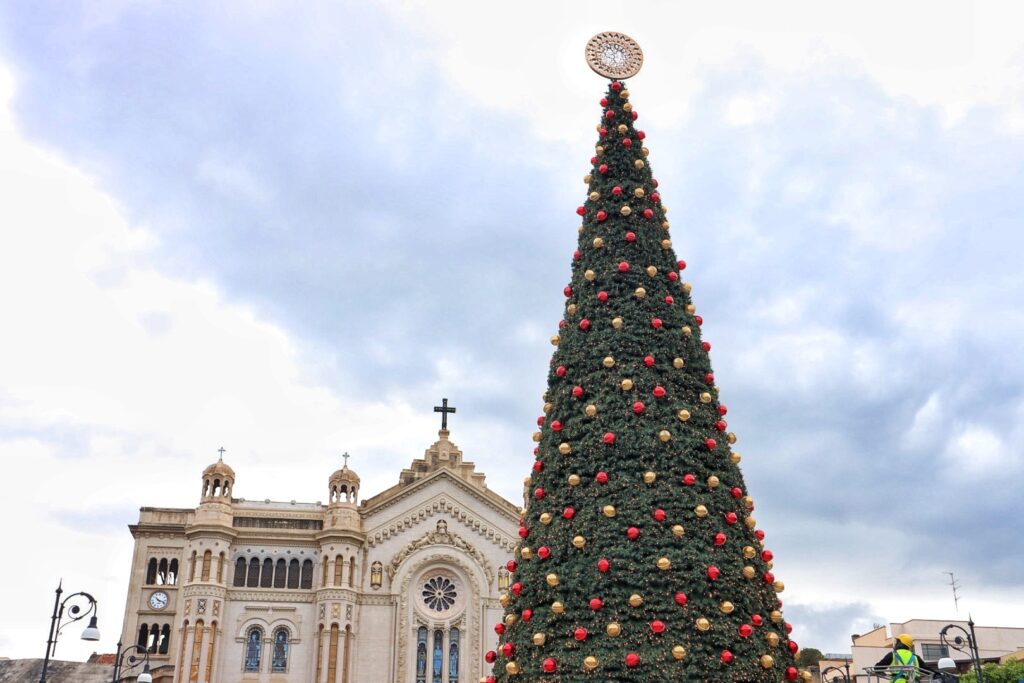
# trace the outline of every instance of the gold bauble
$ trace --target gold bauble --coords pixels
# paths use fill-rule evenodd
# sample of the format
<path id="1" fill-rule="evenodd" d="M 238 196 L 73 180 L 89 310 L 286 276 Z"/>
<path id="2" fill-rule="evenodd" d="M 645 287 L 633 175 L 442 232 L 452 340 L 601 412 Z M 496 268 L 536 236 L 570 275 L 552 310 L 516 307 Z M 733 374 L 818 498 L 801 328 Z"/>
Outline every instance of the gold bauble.
<path id="1" fill-rule="evenodd" d="M 552 603 L 551 608 L 553 613 L 558 614 L 563 614 L 565 610 L 564 605 L 561 601 L 556 601 Z"/>
<path id="2" fill-rule="evenodd" d="M 754 502 L 751 496 L 745 496 L 742 498 L 742 502 L 745 508 L 752 510 L 754 506 Z"/>
<path id="3" fill-rule="evenodd" d="M 604 246 L 604 240 L 600 237 L 596 237 L 592 242 L 593 247 L 599 249 Z"/>
<path id="4" fill-rule="evenodd" d="M 532 440 L 535 442 L 540 442 L 542 437 L 542 433 L 539 431 L 537 431 L 532 434 Z"/>
<path id="5" fill-rule="evenodd" d="M 660 243 L 662 249 L 665 250 L 671 249 L 672 245 L 672 244 L 671 240 L 667 239 L 663 239 Z"/>
<path id="6" fill-rule="evenodd" d="M 661 227 L 664 230 L 668 231 L 670 228 L 670 222 L 666 220 L 662 222 Z"/>
<path id="7" fill-rule="evenodd" d="M 586 670 L 591 670 L 595 669 L 598 665 L 598 659 L 593 656 L 586 656 L 583 661 L 583 665 Z"/>
<path id="8" fill-rule="evenodd" d="M 554 587 L 558 586 L 560 582 L 557 574 L 553 573 L 549 573 L 546 577 L 546 582 L 550 587 Z"/>
<path id="9" fill-rule="evenodd" d="M 615 506 L 611 505 L 606 505 L 601 509 L 605 517 L 611 518 L 616 515 L 616 510 Z"/>
<path id="10" fill-rule="evenodd" d="M 629 599 L 628 602 L 631 607 L 638 607 L 642 605 L 644 601 L 642 596 L 638 594 L 632 594 Z"/>
<path id="11" fill-rule="evenodd" d="M 558 346 L 560 339 L 558 335 L 555 335 L 551 336 L 550 341 L 552 345 Z"/>
<path id="12" fill-rule="evenodd" d="M 507 627 L 512 627 L 517 621 L 519 617 L 515 614 L 506 614 L 504 620 L 504 622 Z"/>
<path id="13" fill-rule="evenodd" d="M 783 616 L 780 610 L 773 610 L 770 614 L 770 620 L 774 623 L 781 623 L 783 619 Z"/>
<path id="14" fill-rule="evenodd" d="M 729 614 L 733 612 L 735 608 L 734 604 L 727 600 L 721 602 L 719 606 L 720 611 L 725 614 Z"/>
<path id="15" fill-rule="evenodd" d="M 687 652 L 685 647 L 681 645 L 675 645 L 672 649 L 672 654 L 675 660 L 681 660 L 685 658 Z"/>
<path id="16" fill-rule="evenodd" d="M 569 316 L 575 316 L 577 309 L 577 304 L 571 303 L 567 305 L 566 309 Z"/>
<path id="17" fill-rule="evenodd" d="M 600 145 L 596 145 L 595 150 L 596 154 L 599 155 L 604 154 L 605 150 L 604 146 Z"/>
<path id="18" fill-rule="evenodd" d="M 506 663 L 505 668 L 507 674 L 511 675 L 515 675 L 519 673 L 519 667 L 517 663 L 512 661 Z"/>
<path id="19" fill-rule="evenodd" d="M 622 105 L 623 111 L 627 112 L 627 113 L 632 111 L 632 104 L 628 102 L 627 102 Z"/>
<path id="20" fill-rule="evenodd" d="M 773 632 L 769 632 L 765 637 L 766 641 L 770 647 L 777 647 L 780 641 L 779 635 Z"/>
<path id="21" fill-rule="evenodd" d="M 550 524 L 553 518 L 551 514 L 547 512 L 545 512 L 540 515 L 539 520 L 542 524 L 546 525 Z"/>
<path id="22" fill-rule="evenodd" d="M 635 289 L 634 294 L 636 297 L 642 299 L 646 297 L 646 291 L 644 287 L 639 287 Z"/>
<path id="23" fill-rule="evenodd" d="M 638 159 L 637 158 L 634 162 L 634 167 L 638 170 L 643 168 L 645 164 L 642 160 Z"/>
<path id="24" fill-rule="evenodd" d="M 603 359 L 602 363 L 605 368 L 612 368 L 615 364 L 615 359 L 611 356 L 607 356 Z"/>
<path id="25" fill-rule="evenodd" d="M 668 430 L 661 430 L 659 433 L 659 440 L 664 443 L 666 443 L 671 440 L 672 436 Z"/>
<path id="26" fill-rule="evenodd" d="M 696 310 L 696 306 L 691 303 L 686 306 L 686 312 L 691 315 L 695 314 Z"/>
<path id="27" fill-rule="evenodd" d="M 503 593 L 499 598 L 499 602 L 502 607 L 507 607 L 510 601 L 510 597 L 508 593 Z"/>
<path id="28" fill-rule="evenodd" d="M 681 369 L 685 366 L 685 362 L 682 358 L 676 357 L 673 361 L 673 367 L 676 369 Z"/>
<path id="29" fill-rule="evenodd" d="M 583 234 L 585 231 L 585 226 L 583 225 L 581 225 L 577 227 L 577 231 L 579 234 Z"/>
<path id="30" fill-rule="evenodd" d="M 653 484 L 656 480 L 657 476 L 655 472 L 651 471 L 646 471 L 643 476 L 643 480 L 645 484 Z"/>
<path id="31" fill-rule="evenodd" d="M 691 293 L 692 289 L 692 284 L 688 282 L 684 283 L 683 283 L 682 287 L 684 292 L 688 294 Z"/>
<path id="32" fill-rule="evenodd" d="M 752 579 L 756 577 L 756 571 L 754 567 L 749 565 L 743 567 L 741 572 L 742 576 L 747 579 Z"/>
<path id="33" fill-rule="evenodd" d="M 657 269 L 654 265 L 650 265 L 645 269 L 646 273 L 649 277 L 653 277 L 657 275 Z"/>
<path id="34" fill-rule="evenodd" d="M 747 516 L 744 520 L 745 525 L 750 529 L 755 529 L 757 525 L 757 522 L 755 518 L 751 516 Z"/>
<path id="35" fill-rule="evenodd" d="M 612 323 L 613 328 L 618 329 L 622 327 L 623 323 L 623 319 L 620 317 L 617 317 L 613 318 Z"/>
<path id="36" fill-rule="evenodd" d="M 580 549 L 584 547 L 586 543 L 586 539 L 582 536 L 575 536 L 572 540 L 572 544 L 575 548 Z"/>
<path id="37" fill-rule="evenodd" d="M 740 453 L 736 452 L 732 452 L 730 455 L 730 462 L 733 464 L 737 464 L 741 461 L 742 457 Z"/>
<path id="38" fill-rule="evenodd" d="M 590 184 L 592 180 L 592 175 L 588 174 L 583 177 L 583 181 L 584 183 L 589 185 Z M 597 127 L 600 128 L 600 125 Z"/>
<path id="39" fill-rule="evenodd" d="M 643 188 L 638 187 L 634 191 L 634 196 L 637 198 L 642 198 L 645 196 L 645 192 Z"/>
<path id="40" fill-rule="evenodd" d="M 629 391 L 633 389 L 634 384 L 632 380 L 628 378 L 621 380 L 620 385 L 621 389 L 626 390 L 624 391 Z"/>
<path id="41" fill-rule="evenodd" d="M 615 622 L 610 622 L 606 627 L 606 634 L 612 637 L 616 637 L 620 635 L 621 631 L 621 627 L 619 623 Z"/>
<path id="42" fill-rule="evenodd" d="M 695 506 L 694 511 L 697 517 L 702 518 L 708 516 L 708 510 L 706 506 L 702 504 Z"/>
<path id="43" fill-rule="evenodd" d="M 595 404 L 590 404 L 585 407 L 585 414 L 589 417 L 594 417 L 597 413 L 597 408 Z"/>
<path id="44" fill-rule="evenodd" d="M 549 414 L 553 409 L 553 404 L 549 402 L 545 402 L 543 406 L 543 411 L 545 414 Z"/>
<path id="45" fill-rule="evenodd" d="M 645 157 L 649 156 L 650 151 L 647 147 L 642 147 L 641 150 L 642 155 Z"/>
<path id="46" fill-rule="evenodd" d="M 726 439 L 729 444 L 735 444 L 737 441 L 737 437 L 735 433 L 733 432 L 728 432 L 727 435 L 727 439 Z"/>
<path id="47" fill-rule="evenodd" d="M 813 676 L 810 672 L 806 670 L 802 670 L 799 675 L 800 675 L 801 680 L 805 682 L 805 683 L 809 683 L 813 680 Z"/>
<path id="48" fill-rule="evenodd" d="M 744 559 L 752 559 L 757 555 L 756 551 L 753 547 L 748 545 L 743 547 L 742 552 Z"/>
<path id="49" fill-rule="evenodd" d="M 681 525 L 677 524 L 672 526 L 672 532 L 674 537 L 679 538 L 683 537 L 685 533 L 685 528 Z"/>
<path id="50" fill-rule="evenodd" d="M 620 214 L 623 216 L 628 216 L 631 214 L 632 210 L 630 206 L 628 205 L 623 205 L 620 209 Z"/>
<path id="51" fill-rule="evenodd" d="M 571 453 L 571 448 L 570 443 L 564 442 L 559 445 L 558 449 L 560 454 L 565 455 Z"/>
<path id="52" fill-rule="evenodd" d="M 707 478 L 707 485 L 712 489 L 716 488 L 720 485 L 720 481 L 718 477 L 714 475 L 712 475 Z"/>
<path id="53" fill-rule="evenodd" d="M 528 560 L 532 558 L 533 554 L 531 548 L 527 547 L 523 547 L 520 551 L 521 558 Z"/>
<path id="54" fill-rule="evenodd" d="M 767 568 L 769 569 L 773 569 L 774 565 L 774 562 L 772 561 L 768 561 L 766 564 Z"/>
<path id="55" fill-rule="evenodd" d="M 700 395 L 700 399 L 701 403 L 707 404 L 711 402 L 712 398 L 710 393 L 706 392 L 702 392 Z"/>
<path id="56" fill-rule="evenodd" d="M 785 589 L 785 583 L 781 580 L 777 580 L 772 584 L 776 593 L 782 593 Z"/>
<path id="57" fill-rule="evenodd" d="M 589 269 L 585 271 L 584 275 L 585 279 L 589 281 L 593 281 L 594 280 L 596 276 L 593 270 Z"/>
<path id="58" fill-rule="evenodd" d="M 697 619 L 695 623 L 696 627 L 699 631 L 704 632 L 710 630 L 711 626 L 711 622 L 706 618 L 702 617 Z"/>
<path id="59" fill-rule="evenodd" d="M 669 558 L 665 557 L 660 557 L 657 561 L 656 565 L 659 570 L 665 571 L 671 568 L 671 562 Z"/>
<path id="60" fill-rule="evenodd" d="M 600 198 L 600 193 L 596 191 L 594 191 L 590 193 L 589 198 L 591 201 L 598 201 Z"/>
<path id="61" fill-rule="evenodd" d="M 681 329 L 682 335 L 688 338 L 692 336 L 692 330 L 689 325 L 684 325 Z"/>
<path id="62" fill-rule="evenodd" d="M 533 634 L 532 639 L 533 644 L 537 646 L 543 646 L 546 641 L 546 634 L 542 632 L 537 632 Z"/>
<path id="63" fill-rule="evenodd" d="M 624 89 L 619 92 L 619 97 L 624 100 L 629 98 L 630 94 L 628 89 Z"/>
<path id="64" fill-rule="evenodd" d="M 570 474 L 567 480 L 570 486 L 576 486 L 580 484 L 581 480 L 580 476 L 577 474 Z"/>
<path id="65" fill-rule="evenodd" d="M 680 409 L 677 413 L 677 418 L 681 421 L 686 421 L 690 419 L 691 415 L 689 411 L 685 409 Z"/>
<path id="66" fill-rule="evenodd" d="M 620 134 L 624 134 L 628 131 L 628 127 L 624 124 L 619 124 L 617 128 L 618 133 Z"/>
<path id="67" fill-rule="evenodd" d="M 762 668 L 768 669 L 774 667 L 774 660 L 772 656 L 766 654 L 759 657 L 759 663 Z"/>

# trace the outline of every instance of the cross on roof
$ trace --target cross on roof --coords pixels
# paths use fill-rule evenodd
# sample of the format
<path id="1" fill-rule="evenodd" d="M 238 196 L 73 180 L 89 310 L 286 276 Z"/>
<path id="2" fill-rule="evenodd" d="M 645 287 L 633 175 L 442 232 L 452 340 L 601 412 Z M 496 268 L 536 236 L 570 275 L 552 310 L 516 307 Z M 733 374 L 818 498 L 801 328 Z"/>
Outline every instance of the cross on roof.
<path id="1" fill-rule="evenodd" d="M 438 412 L 442 414 L 442 430 L 447 430 L 447 418 L 448 414 L 456 412 L 456 408 L 448 406 L 448 398 L 442 398 L 442 406 L 436 406 L 433 408 L 434 412 Z"/>
<path id="2" fill-rule="evenodd" d="M 344 452 L 342 456 L 342 457 L 344 461 L 344 468 L 347 468 L 348 459 L 351 457 L 347 452 Z"/>
<path id="3" fill-rule="evenodd" d="M 219 459 L 222 463 L 223 459 L 223 453 L 227 451 L 226 450 L 223 446 L 218 449 L 219 457 Z"/>

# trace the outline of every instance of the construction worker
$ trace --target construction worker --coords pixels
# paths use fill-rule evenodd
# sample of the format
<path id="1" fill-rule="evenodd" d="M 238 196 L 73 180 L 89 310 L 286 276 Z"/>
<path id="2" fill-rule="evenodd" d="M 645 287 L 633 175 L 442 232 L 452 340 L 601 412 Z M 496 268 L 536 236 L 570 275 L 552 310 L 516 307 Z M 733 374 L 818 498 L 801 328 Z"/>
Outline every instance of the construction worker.
<path id="1" fill-rule="evenodd" d="M 893 642 L 893 649 L 877 663 L 875 667 L 890 667 L 892 683 L 915 683 L 919 681 L 922 668 L 918 657 L 913 650 L 913 639 L 911 635 L 905 633 L 896 636 Z"/>

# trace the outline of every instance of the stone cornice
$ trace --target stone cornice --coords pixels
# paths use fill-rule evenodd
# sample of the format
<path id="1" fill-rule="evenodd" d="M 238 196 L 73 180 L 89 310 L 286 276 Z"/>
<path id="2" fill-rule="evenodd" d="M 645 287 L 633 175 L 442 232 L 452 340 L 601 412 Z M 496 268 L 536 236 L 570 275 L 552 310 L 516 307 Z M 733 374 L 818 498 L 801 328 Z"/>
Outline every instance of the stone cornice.
<path id="1" fill-rule="evenodd" d="M 452 519 L 462 523 L 482 537 L 507 552 L 512 552 L 518 540 L 503 530 L 494 528 L 485 520 L 480 519 L 462 504 L 457 504 L 451 500 L 452 496 L 447 493 L 440 493 L 433 499 L 406 514 L 403 518 L 390 520 L 386 526 L 382 525 L 367 534 L 367 544 L 372 547 L 402 533 L 439 513 L 447 515 Z M 516 515 L 514 524 L 519 521 Z"/>
<path id="2" fill-rule="evenodd" d="M 428 486 L 439 479 L 445 478 L 462 490 L 485 504 L 494 511 L 517 523 L 520 516 L 519 508 L 492 490 L 473 486 L 458 477 L 449 470 L 442 468 L 425 478 L 406 485 L 397 485 L 383 492 L 377 496 L 365 502 L 360 512 L 364 519 L 380 511 L 393 506 L 412 495 L 420 489 Z M 372 534 L 372 530 L 367 532 L 368 536 Z"/>
<path id="3" fill-rule="evenodd" d="M 227 601 L 242 601 L 252 603 L 270 602 L 277 603 L 313 603 L 315 599 L 313 592 L 300 590 L 227 590 Z"/>

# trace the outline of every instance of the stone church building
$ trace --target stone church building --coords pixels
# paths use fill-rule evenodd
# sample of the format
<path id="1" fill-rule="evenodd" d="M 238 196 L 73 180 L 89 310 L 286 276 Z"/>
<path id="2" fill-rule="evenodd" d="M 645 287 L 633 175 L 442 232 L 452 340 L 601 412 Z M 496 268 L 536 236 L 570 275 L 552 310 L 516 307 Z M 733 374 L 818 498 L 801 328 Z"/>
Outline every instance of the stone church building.
<path id="1" fill-rule="evenodd" d="M 519 508 L 485 486 L 485 476 L 468 463 L 443 427 L 437 442 L 400 474 L 397 485 L 361 501 L 359 476 L 346 465 L 328 477 L 328 504 L 258 501 L 235 497 L 236 472 L 221 460 L 202 473 L 201 499 L 197 508 L 141 508 L 139 523 L 130 526 L 136 544 L 121 641 L 147 647 L 154 683 L 474 683 L 489 671 L 483 656 L 498 640 L 491 626 L 503 617 L 498 597 L 509 586 L 506 566 L 517 540 Z"/>

